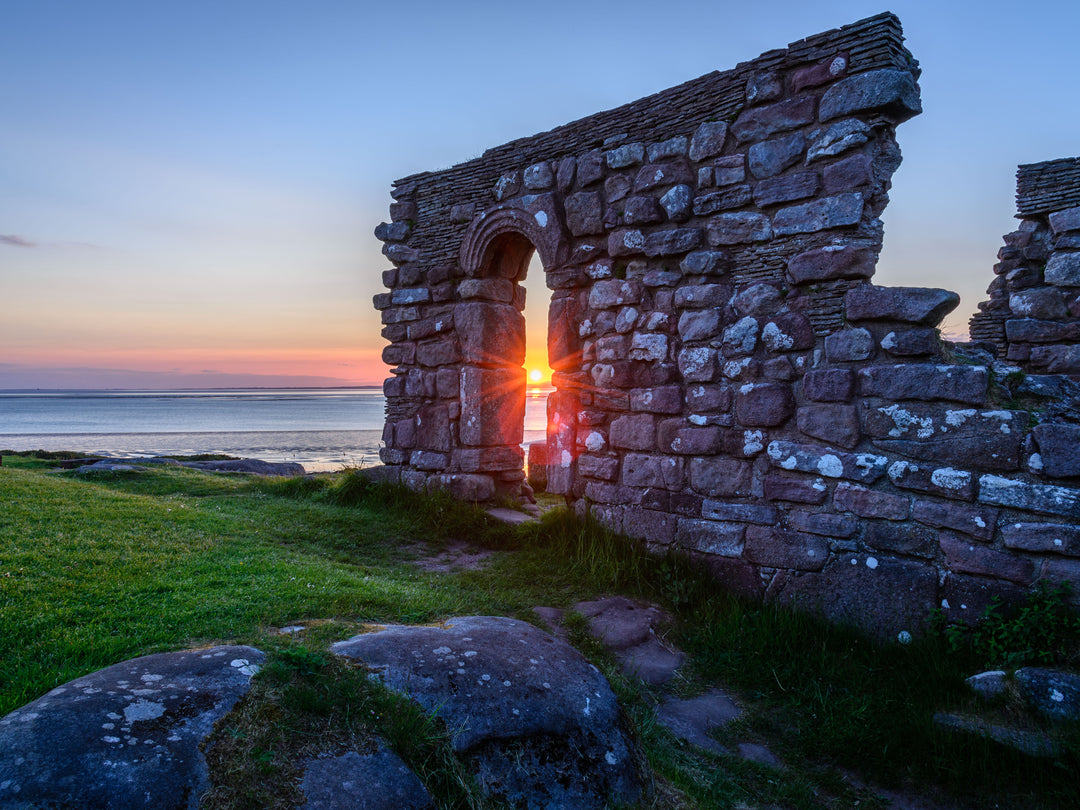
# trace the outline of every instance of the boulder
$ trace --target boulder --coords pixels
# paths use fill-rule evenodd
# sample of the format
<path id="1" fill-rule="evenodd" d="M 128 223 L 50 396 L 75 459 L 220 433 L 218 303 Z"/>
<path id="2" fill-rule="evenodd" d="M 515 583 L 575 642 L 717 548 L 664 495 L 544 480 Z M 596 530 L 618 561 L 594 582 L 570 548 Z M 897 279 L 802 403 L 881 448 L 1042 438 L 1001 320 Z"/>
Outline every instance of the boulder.
<path id="1" fill-rule="evenodd" d="M 426 810 L 435 806 L 429 794 L 419 779 L 397 755 L 383 746 L 376 753 L 362 754 L 351 751 L 338 756 L 317 758 L 309 761 L 302 777 L 301 787 L 306 799 L 300 810 Z"/>
<path id="2" fill-rule="evenodd" d="M 453 749 L 460 754 L 482 790 L 491 797 L 521 808 L 559 807 L 604 808 L 610 800 L 630 805 L 641 796 L 642 784 L 630 739 L 622 728 L 617 700 L 603 676 L 571 647 L 521 620 L 491 617 L 463 617 L 432 627 L 390 626 L 332 645 L 334 653 L 361 662 L 380 675 L 390 688 L 406 695 L 447 723 Z"/>
<path id="3" fill-rule="evenodd" d="M 264 659 L 263 652 L 248 646 L 223 646 L 200 650 L 155 654 L 111 666 L 58 687 L 0 720 L 0 806 L 5 808 L 70 807 L 110 807 L 189 810 L 198 806 L 199 797 L 209 788 L 209 774 L 201 746 L 218 722 L 249 689 L 250 681 Z"/>

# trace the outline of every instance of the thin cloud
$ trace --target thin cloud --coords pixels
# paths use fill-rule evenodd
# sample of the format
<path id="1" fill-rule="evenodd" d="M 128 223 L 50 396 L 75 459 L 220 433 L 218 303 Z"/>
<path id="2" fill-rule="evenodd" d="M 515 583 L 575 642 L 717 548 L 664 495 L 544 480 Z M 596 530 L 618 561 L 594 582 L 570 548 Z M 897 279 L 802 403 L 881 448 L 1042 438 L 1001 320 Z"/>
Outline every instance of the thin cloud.
<path id="1" fill-rule="evenodd" d="M 31 248 L 37 247 L 37 244 L 20 236 L 11 234 L 11 235 L 0 234 L 0 244 L 3 244 L 16 247 Z"/>

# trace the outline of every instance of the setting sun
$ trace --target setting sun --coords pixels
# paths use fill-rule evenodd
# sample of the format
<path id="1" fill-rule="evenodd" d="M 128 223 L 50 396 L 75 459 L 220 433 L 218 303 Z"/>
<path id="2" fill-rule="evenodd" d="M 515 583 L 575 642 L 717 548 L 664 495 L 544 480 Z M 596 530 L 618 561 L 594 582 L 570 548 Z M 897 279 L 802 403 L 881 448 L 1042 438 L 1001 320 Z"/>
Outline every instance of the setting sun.
<path id="1" fill-rule="evenodd" d="M 534 369 L 529 372 L 529 380 L 534 383 L 542 381 L 543 377 L 543 373 L 538 369 Z"/>

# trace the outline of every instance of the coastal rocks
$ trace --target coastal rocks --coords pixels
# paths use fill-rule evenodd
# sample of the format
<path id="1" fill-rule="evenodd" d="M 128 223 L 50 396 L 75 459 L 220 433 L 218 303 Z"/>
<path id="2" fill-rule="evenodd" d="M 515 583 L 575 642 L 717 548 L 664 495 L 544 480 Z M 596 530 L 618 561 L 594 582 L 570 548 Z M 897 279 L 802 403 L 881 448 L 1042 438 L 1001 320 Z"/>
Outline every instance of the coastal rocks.
<path id="1" fill-rule="evenodd" d="M 0 720 L 0 807 L 15 808 L 58 806 L 145 808 L 155 810 L 186 810 L 197 807 L 200 795 L 210 786 L 207 765 L 200 747 L 215 725 L 249 689 L 250 682 L 265 657 L 259 650 L 244 646 L 222 646 L 202 650 L 156 654 L 117 664 L 62 685 Z"/>
<path id="2" fill-rule="evenodd" d="M 493 797 L 520 807 L 605 807 L 609 799 L 628 804 L 640 797 L 644 782 L 636 767 L 632 743 L 621 726 L 618 704 L 604 677 L 568 645 L 524 622 L 498 617 L 454 618 L 437 627 L 390 626 L 332 645 L 333 652 L 371 667 L 391 689 L 401 692 L 442 718 L 451 732 L 451 743 L 484 792 Z"/>
<path id="3" fill-rule="evenodd" d="M 175 459 L 163 457 L 152 458 L 110 459 L 88 459 L 86 463 L 74 466 L 74 473 L 81 475 L 91 475 L 104 473 L 137 472 L 144 470 L 149 466 L 179 466 L 213 472 L 228 472 L 270 476 L 290 477 L 304 475 L 306 471 L 301 464 L 292 462 L 269 462 L 256 459 L 236 459 L 201 461 L 179 461 Z"/>

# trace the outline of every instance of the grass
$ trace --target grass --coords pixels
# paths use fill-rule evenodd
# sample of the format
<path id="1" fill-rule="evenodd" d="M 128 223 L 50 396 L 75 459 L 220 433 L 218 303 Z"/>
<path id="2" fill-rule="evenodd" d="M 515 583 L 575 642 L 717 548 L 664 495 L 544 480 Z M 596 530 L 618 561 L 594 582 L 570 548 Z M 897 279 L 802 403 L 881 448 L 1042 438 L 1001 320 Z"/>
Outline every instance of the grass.
<path id="1" fill-rule="evenodd" d="M 557 509 L 539 523 L 511 529 L 467 505 L 373 484 L 352 473 L 277 480 L 174 468 L 81 477 L 51 471 L 48 459 L 4 456 L 0 472 L 0 715 L 77 676 L 133 656 L 218 642 L 250 643 L 268 652 L 268 662 L 249 695 L 216 733 L 208 758 L 218 786 L 208 801 L 219 808 L 290 806 L 296 799 L 296 763 L 314 753 L 372 748 L 378 735 L 413 767 L 445 807 L 484 807 L 437 722 L 327 653 L 328 644 L 356 633 L 363 623 L 417 623 L 459 615 L 507 615 L 532 621 L 535 604 L 567 608 L 578 601 L 616 593 L 658 601 L 678 618 L 671 637 L 690 657 L 676 690 L 692 695 L 719 683 L 737 693 L 747 717 L 719 735 L 722 742 L 752 740 L 766 744 L 784 763 L 784 772 L 684 745 L 655 721 L 657 691 L 619 672 L 615 661 L 588 635 L 581 617 L 569 616 L 570 639 L 610 678 L 656 780 L 655 807 L 886 807 L 869 784 L 920 791 L 931 785 L 976 807 L 1054 808 L 1078 806 L 1076 745 L 1067 746 L 1058 760 L 1032 760 L 988 742 L 947 734 L 932 725 L 933 712 L 961 708 L 968 699 L 961 679 L 984 666 L 979 647 L 944 634 L 904 646 L 880 646 L 857 633 L 777 608 L 747 605 L 727 596 L 678 557 L 650 557 L 639 545 Z M 427 574 L 411 562 L 420 551 L 465 538 L 497 552 L 483 569 Z M 276 627 L 308 622 L 303 639 L 280 636 Z M 1068 624 L 1054 643 L 1073 644 Z M 1018 634 L 997 624 L 992 638 Z"/>

